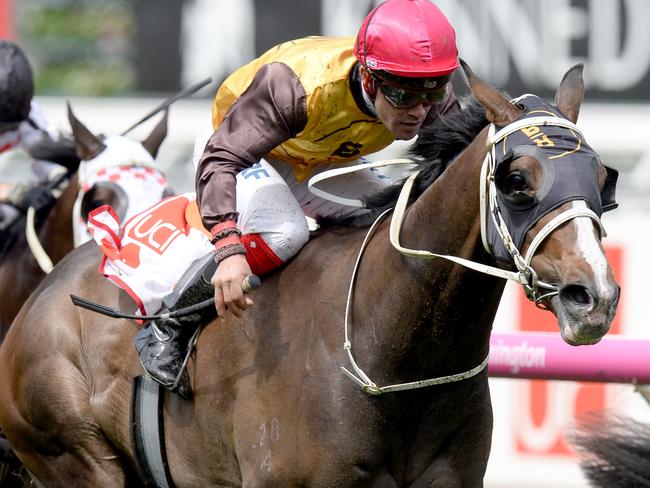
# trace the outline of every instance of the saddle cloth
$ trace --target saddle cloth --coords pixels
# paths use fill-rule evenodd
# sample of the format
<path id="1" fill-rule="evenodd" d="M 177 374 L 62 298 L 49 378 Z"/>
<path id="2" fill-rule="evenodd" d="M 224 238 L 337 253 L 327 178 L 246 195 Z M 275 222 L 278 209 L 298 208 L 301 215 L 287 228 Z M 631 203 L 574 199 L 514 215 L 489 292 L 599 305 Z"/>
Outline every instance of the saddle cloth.
<path id="1" fill-rule="evenodd" d="M 160 309 L 163 297 L 172 292 L 178 281 L 191 263 L 214 249 L 210 241 L 210 234 L 202 227 L 194 193 L 186 193 L 167 198 L 127 220 L 123 227 L 114 210 L 108 205 L 101 206 L 91 212 L 88 219 L 88 229 L 104 254 L 99 267 L 100 272 L 118 286 L 125 290 L 135 301 L 139 313 L 143 315 L 154 314 Z"/>

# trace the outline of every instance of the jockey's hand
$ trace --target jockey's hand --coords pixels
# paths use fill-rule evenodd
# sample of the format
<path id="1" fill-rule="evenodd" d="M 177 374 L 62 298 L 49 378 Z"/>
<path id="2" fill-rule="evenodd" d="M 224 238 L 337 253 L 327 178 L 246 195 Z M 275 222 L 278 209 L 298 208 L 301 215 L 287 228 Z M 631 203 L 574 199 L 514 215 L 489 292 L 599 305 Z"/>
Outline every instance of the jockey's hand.
<path id="1" fill-rule="evenodd" d="M 236 254 L 225 259 L 220 262 L 211 280 L 213 286 L 215 291 L 215 304 L 219 317 L 225 318 L 227 309 L 236 317 L 240 317 L 244 311 L 248 306 L 253 305 L 253 301 L 250 297 L 245 295 L 242 289 L 242 283 L 247 276 L 251 274 L 251 270 L 244 254 Z"/>
<path id="2" fill-rule="evenodd" d="M 25 211 L 30 207 L 34 208 L 36 212 L 43 209 L 48 208 L 54 204 L 56 200 L 51 191 L 47 186 L 39 184 L 27 189 L 22 196 L 21 206 Z"/>
<path id="3" fill-rule="evenodd" d="M 0 202 L 4 202 L 9 196 L 11 192 L 12 186 L 12 185 L 5 183 L 0 183 Z"/>

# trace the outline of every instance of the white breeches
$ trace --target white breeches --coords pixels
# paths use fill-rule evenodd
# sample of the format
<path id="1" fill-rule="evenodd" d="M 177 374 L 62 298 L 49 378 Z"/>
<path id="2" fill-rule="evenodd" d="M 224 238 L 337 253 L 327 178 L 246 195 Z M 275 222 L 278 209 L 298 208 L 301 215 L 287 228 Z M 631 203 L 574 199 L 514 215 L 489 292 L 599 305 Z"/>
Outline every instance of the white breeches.
<path id="1" fill-rule="evenodd" d="M 311 193 L 307 186 L 307 180 L 296 182 L 291 165 L 281 161 L 264 159 L 252 167 L 241 172 L 237 177 L 237 210 L 240 214 L 239 227 L 243 234 L 254 233 L 261 234 L 266 242 L 281 260 L 285 261 L 297 253 L 310 237 L 306 216 L 313 218 L 338 216 L 345 217 L 359 215 L 368 211 L 360 208 L 342 205 L 326 200 Z M 342 197 L 357 198 L 374 193 L 391 184 L 390 180 L 373 170 L 367 169 L 319 182 L 318 186 L 325 191 Z M 314 174 L 336 167 L 345 166 L 338 163 L 326 163 L 318 166 Z M 354 161 L 346 165 L 359 164 L 363 161 Z"/>

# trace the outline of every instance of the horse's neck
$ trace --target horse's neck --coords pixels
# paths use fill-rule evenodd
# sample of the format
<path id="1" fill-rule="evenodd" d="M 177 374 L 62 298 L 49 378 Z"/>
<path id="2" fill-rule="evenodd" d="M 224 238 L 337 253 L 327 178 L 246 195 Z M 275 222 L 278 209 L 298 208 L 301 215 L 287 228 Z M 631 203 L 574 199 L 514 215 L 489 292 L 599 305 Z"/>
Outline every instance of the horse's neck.
<path id="1" fill-rule="evenodd" d="M 74 248 L 74 243 L 72 223 L 73 218 L 72 213 L 79 189 L 77 177 L 75 175 L 69 182 L 69 184 L 58 199 L 54 207 L 49 214 L 47 220 L 40 233 L 43 247 L 55 265 L 59 261 Z"/>
<path id="2" fill-rule="evenodd" d="M 468 369 L 481 361 L 486 354 L 490 328 L 503 288 L 503 283 L 492 277 L 481 274 L 439 258 L 430 260 L 401 256 L 390 244 L 369 247 L 367 262 L 382 263 L 374 268 L 366 266 L 367 280 L 365 290 L 360 290 L 356 306 L 361 308 L 354 323 L 369 321 L 373 326 L 359 324 L 367 335 L 371 326 L 376 343 L 389 343 L 392 347 L 382 347 L 389 357 L 377 358 L 377 366 L 381 360 L 388 368 L 404 367 L 404 375 L 434 373 L 442 368 L 457 371 L 462 368 Z M 405 247 L 458 256 L 475 261 L 485 261 L 489 259 L 481 244 L 479 210 L 480 169 L 485 150 L 485 134 L 481 134 L 475 141 L 407 211 L 400 234 L 401 244 Z M 376 238 L 378 242 L 388 242 L 386 224 Z M 458 354 L 450 359 L 448 350 L 454 351 Z M 412 366 L 421 368 L 419 372 L 408 369 Z"/>
<path id="3" fill-rule="evenodd" d="M 485 153 L 483 132 L 442 174 L 410 207 L 405 217 L 401 232 L 403 245 L 411 244 L 407 246 L 443 254 L 452 254 L 469 259 L 484 259 L 488 257 L 481 251 L 480 238 L 479 199 L 481 166 Z"/>

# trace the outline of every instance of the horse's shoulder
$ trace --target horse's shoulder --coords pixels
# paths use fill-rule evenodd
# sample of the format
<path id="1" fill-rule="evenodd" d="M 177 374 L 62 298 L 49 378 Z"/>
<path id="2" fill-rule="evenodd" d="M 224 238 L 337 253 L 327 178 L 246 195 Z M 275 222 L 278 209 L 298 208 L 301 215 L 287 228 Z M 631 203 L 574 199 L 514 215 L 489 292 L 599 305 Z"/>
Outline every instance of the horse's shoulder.
<path id="1" fill-rule="evenodd" d="M 329 227 L 320 228 L 316 230 L 310 232 L 310 242 L 325 236 L 330 236 L 327 238 L 334 238 L 354 235 L 359 233 L 359 227 L 343 226 L 333 226 Z"/>

